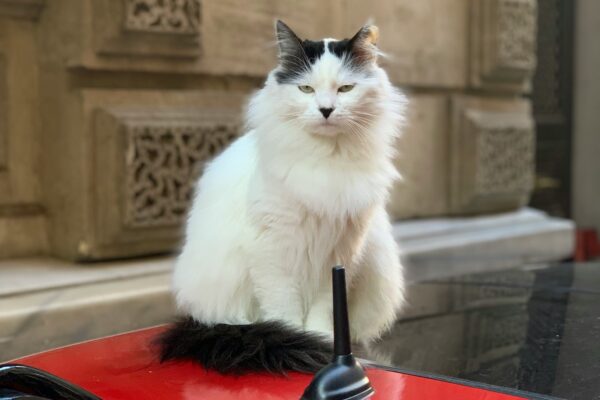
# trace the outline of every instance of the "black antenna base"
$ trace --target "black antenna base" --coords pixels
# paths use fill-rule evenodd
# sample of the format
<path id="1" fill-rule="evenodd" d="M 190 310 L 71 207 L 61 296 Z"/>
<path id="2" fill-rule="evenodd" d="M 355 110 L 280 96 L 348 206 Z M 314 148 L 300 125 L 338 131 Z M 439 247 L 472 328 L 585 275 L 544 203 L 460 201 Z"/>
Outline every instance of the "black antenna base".
<path id="1" fill-rule="evenodd" d="M 316 374 L 311 383 L 306 389 L 301 400 L 354 400 L 365 399 L 374 394 L 373 390 L 363 368 L 353 355 L 335 356 L 333 362 L 326 366 Z"/>
<path id="2" fill-rule="evenodd" d="M 334 358 L 331 363 L 326 366 L 317 373 L 310 384 L 306 389 L 301 400 L 355 400 L 366 399 L 374 394 L 374 390 L 371 386 L 363 368 L 351 353 L 349 325 L 348 320 L 345 275 L 345 269 L 341 266 L 335 266 L 332 272 L 333 296 L 334 344 Z"/>

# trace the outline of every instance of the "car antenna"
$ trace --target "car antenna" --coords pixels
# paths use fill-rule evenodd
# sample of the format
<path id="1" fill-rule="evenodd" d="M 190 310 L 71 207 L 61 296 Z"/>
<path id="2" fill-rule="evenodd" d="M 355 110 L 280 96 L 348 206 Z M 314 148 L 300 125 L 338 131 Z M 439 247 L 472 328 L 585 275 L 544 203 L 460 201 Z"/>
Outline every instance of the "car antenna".
<path id="1" fill-rule="evenodd" d="M 334 339 L 334 356 L 332 362 L 318 372 L 304 392 L 300 400 L 337 400 L 350 399 L 354 400 L 367 399 L 375 393 L 362 366 L 352 354 L 347 305 L 345 270 L 344 266 L 335 266 L 332 270 L 333 303 Z"/>

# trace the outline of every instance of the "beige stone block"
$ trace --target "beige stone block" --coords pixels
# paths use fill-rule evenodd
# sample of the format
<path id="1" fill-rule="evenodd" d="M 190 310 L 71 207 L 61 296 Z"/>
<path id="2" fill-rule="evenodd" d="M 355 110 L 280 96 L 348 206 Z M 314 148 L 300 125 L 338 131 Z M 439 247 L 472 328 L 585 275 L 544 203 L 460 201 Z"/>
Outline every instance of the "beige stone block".
<path id="1" fill-rule="evenodd" d="M 43 254 L 48 252 L 49 248 L 46 219 L 39 209 L 28 209 L 28 207 L 13 206 L 11 207 L 0 207 L 0 259 L 12 257 L 19 257 Z"/>
<path id="2" fill-rule="evenodd" d="M 530 86 L 530 80 L 535 70 L 536 62 L 536 42 L 537 0 L 471 0 L 470 41 L 470 83 L 474 86 L 486 89 L 506 91 L 521 91 L 528 90 Z"/>
<path id="3" fill-rule="evenodd" d="M 8 97 L 6 77 L 6 60 L 4 55 L 0 53 L 0 171 L 5 170 L 7 166 L 8 142 L 8 120 L 7 116 L 8 104 Z"/>
<path id="4" fill-rule="evenodd" d="M 452 103 L 452 128 L 450 148 L 450 211 L 455 214 L 469 214 L 486 213 L 514 209 L 524 206 L 528 201 L 533 187 L 535 146 L 535 133 L 529 100 L 517 98 L 508 99 L 461 96 L 455 96 Z"/>
<path id="5" fill-rule="evenodd" d="M 39 109 L 38 74 L 38 61 L 34 27 L 32 21 L 17 19 L 0 21 L 0 205 L 39 204 L 40 198 L 40 186 L 38 170 L 41 149 L 39 141 L 40 128 L 39 119 L 34 117 Z"/>
<path id="6" fill-rule="evenodd" d="M 402 176 L 402 180 L 398 181 L 392 189 L 388 209 L 393 219 L 397 219 L 441 215 L 447 212 L 449 208 L 448 166 L 449 162 L 449 99 L 447 95 L 421 94 L 414 94 L 409 96 L 410 100 L 406 124 L 401 137 L 397 141 L 397 154 L 395 162 L 397 168 Z"/>
<path id="7" fill-rule="evenodd" d="M 368 2 L 360 0 L 342 1 L 340 7 L 343 24 L 342 36 L 350 36 L 371 17 L 380 29 L 380 47 L 389 57 L 383 59 L 382 64 L 386 69 L 393 81 L 403 85 L 418 86 L 453 87 L 465 87 L 466 81 L 468 46 L 468 19 L 470 2 L 466 0 L 400 0 L 386 0 L 374 2 Z"/>
<path id="8" fill-rule="evenodd" d="M 29 19 L 35 19 L 39 17 L 39 14 L 43 8 L 46 0 L 0 0 L 0 17 L 7 17 Z"/>
<path id="9" fill-rule="evenodd" d="M 41 192 L 39 174 L 39 161 L 41 149 L 39 138 L 40 131 L 39 118 L 35 117 L 39 107 L 37 52 L 34 23 L 28 19 L 25 9 L 6 1 L 0 1 L 0 258 L 39 254 L 48 250 L 45 216 L 41 204 Z M 14 13 L 7 13 L 8 5 L 15 6 Z M 8 15 L 18 17 L 18 19 L 6 19 L 1 17 Z M 25 7 L 34 3 L 25 1 L 20 5 Z"/>

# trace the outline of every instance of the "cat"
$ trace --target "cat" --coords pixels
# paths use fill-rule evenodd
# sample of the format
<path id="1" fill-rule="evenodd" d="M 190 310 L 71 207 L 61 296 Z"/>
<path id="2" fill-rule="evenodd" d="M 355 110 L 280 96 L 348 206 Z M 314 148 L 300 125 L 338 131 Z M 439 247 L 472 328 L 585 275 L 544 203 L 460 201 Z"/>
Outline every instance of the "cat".
<path id="1" fill-rule="evenodd" d="M 356 342 L 368 343 L 379 337 L 392 324 L 403 301 L 404 286 L 399 253 L 385 208 L 390 187 L 398 175 L 393 163 L 394 142 L 400 131 L 406 102 L 405 96 L 391 84 L 384 70 L 378 66 L 377 26 L 365 25 L 350 39 L 301 40 L 284 22 L 276 21 L 276 35 L 279 51 L 279 64 L 269 74 L 263 87 L 250 100 L 247 112 L 249 130 L 207 166 L 198 184 L 187 224 L 186 239 L 174 270 L 173 285 L 178 308 L 187 315 L 167 329 L 161 337 L 162 360 L 193 359 L 207 368 L 224 373 L 316 371 L 330 360 L 332 329 L 331 268 L 339 263 L 345 266 L 348 288 L 351 335 Z"/>

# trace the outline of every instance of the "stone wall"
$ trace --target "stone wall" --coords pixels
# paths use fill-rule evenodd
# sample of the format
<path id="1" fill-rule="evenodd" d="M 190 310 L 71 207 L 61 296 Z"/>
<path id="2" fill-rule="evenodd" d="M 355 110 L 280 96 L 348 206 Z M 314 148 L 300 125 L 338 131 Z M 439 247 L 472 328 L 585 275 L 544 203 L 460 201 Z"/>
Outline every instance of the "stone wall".
<path id="1" fill-rule="evenodd" d="M 529 102 L 525 99 L 534 65 L 536 6 L 535 0 L 382 0 L 372 4 L 354 0 L 303 1 L 157 0 L 0 0 L 0 257 L 46 253 L 77 261 L 134 256 L 173 251 L 180 241 L 182 220 L 189 202 L 193 179 L 201 172 L 202 164 L 240 134 L 241 109 L 249 93 L 260 86 L 267 72 L 274 66 L 273 19 L 282 18 L 305 38 L 351 36 L 370 15 L 381 28 L 381 49 L 390 55 L 383 62 L 393 81 L 407 90 L 411 103 L 406 131 L 399 143 L 397 163 L 405 178 L 393 191 L 390 209 L 395 218 L 487 213 L 518 208 L 527 203 L 532 181 L 534 134 Z"/>

